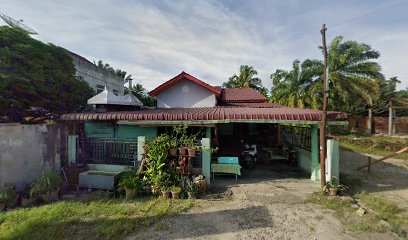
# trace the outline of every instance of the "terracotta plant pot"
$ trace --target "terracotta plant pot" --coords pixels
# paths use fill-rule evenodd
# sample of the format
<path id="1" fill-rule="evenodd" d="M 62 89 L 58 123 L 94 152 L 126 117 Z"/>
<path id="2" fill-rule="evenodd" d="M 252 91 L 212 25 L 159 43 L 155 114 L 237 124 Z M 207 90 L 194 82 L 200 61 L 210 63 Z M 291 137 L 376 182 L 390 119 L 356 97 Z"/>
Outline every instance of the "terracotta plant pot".
<path id="1" fill-rule="evenodd" d="M 338 190 L 337 188 L 329 188 L 329 195 L 332 196 L 337 196 Z"/>
<path id="2" fill-rule="evenodd" d="M 178 149 L 176 148 L 171 148 L 173 149 L 169 149 L 169 152 L 170 156 L 176 156 L 177 154 Z"/>
<path id="3" fill-rule="evenodd" d="M 195 157 L 196 149 L 194 148 L 187 148 L 188 154 L 190 157 Z"/>
<path id="4" fill-rule="evenodd" d="M 55 191 L 44 194 L 41 195 L 41 197 L 45 203 L 47 203 L 54 202 L 58 200 L 58 194 L 59 190 L 55 190 Z"/>
<path id="5" fill-rule="evenodd" d="M 179 199 L 180 197 L 180 192 L 175 192 L 171 191 L 172 197 L 174 199 Z"/>
<path id="6" fill-rule="evenodd" d="M 182 156 L 187 154 L 187 149 L 185 147 L 181 147 L 177 150 L 179 150 L 179 154 L 182 155 Z"/>
<path id="7" fill-rule="evenodd" d="M 126 195 L 126 199 L 130 199 L 135 198 L 137 192 L 136 189 L 129 189 L 125 188 Z"/>
<path id="8" fill-rule="evenodd" d="M 152 187 L 151 190 L 152 193 L 157 196 L 158 195 L 161 193 L 160 188 L 156 187 Z"/>
<path id="9" fill-rule="evenodd" d="M 171 192 L 169 191 L 162 191 L 162 194 L 163 198 L 170 198 L 170 196 Z"/>

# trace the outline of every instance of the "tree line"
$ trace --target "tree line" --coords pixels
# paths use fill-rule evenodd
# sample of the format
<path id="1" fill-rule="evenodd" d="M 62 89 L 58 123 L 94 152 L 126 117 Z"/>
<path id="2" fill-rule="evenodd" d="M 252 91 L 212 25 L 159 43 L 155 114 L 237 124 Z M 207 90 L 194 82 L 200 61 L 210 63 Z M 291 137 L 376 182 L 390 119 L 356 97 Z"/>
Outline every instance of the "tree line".
<path id="1" fill-rule="evenodd" d="M 329 83 L 328 87 L 329 99 L 329 110 L 336 111 L 343 111 L 355 115 L 366 114 L 367 108 L 372 108 L 375 114 L 380 115 L 386 113 L 387 106 L 391 100 L 397 104 L 407 104 L 404 98 L 408 98 L 408 87 L 406 90 L 396 91 L 396 86 L 400 82 L 396 76 L 386 80 L 381 71 L 381 66 L 375 61 L 379 58 L 380 53 L 372 48 L 370 45 L 353 41 L 345 41 L 341 35 L 332 40 L 328 47 L 328 73 Z M 269 92 L 262 84 L 261 79 L 257 77 L 257 72 L 252 66 L 242 65 L 238 74 L 232 76 L 222 85 L 227 88 L 238 87 L 250 87 L 255 89 L 266 96 L 269 96 L 270 102 L 292 107 L 315 109 L 321 109 L 323 97 L 323 64 L 322 60 L 316 59 L 306 59 L 302 61 L 295 59 L 292 64 L 292 68 L 288 70 L 278 69 L 269 76 L 273 86 Z M 322 51 L 322 47 L 318 48 Z"/>

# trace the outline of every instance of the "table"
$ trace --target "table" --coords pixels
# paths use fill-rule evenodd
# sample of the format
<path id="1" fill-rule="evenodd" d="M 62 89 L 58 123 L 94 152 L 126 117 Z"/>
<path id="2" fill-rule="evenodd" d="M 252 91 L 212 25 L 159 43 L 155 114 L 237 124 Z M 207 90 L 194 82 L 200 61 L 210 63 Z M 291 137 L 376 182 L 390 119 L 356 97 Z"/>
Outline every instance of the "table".
<path id="1" fill-rule="evenodd" d="M 266 152 L 268 156 L 268 161 L 275 160 L 288 160 L 288 157 L 286 153 L 286 156 L 281 154 L 277 154 L 278 152 L 282 152 L 282 150 L 277 148 L 263 148 L 262 150 Z"/>
<path id="2" fill-rule="evenodd" d="M 223 164 L 213 163 L 215 164 L 211 164 L 211 171 L 213 175 L 213 180 L 215 176 L 215 173 L 226 173 L 235 174 L 236 178 L 236 182 L 237 180 L 237 176 L 240 175 L 241 175 L 240 168 L 241 170 L 241 166 L 238 164 Z"/>

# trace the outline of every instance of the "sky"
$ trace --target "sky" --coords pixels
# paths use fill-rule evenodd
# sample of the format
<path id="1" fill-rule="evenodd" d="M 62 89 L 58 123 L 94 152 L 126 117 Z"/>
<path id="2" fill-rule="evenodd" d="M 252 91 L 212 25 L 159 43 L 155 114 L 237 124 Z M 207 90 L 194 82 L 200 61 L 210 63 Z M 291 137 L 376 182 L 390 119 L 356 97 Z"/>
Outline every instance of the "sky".
<path id="1" fill-rule="evenodd" d="M 406 59 L 408 55 L 408 1 L 398 0 L 346 0 L 342 1 L 326 0 L 287 0 L 283 1 L 267 0 L 254 0 L 194 1 L 189 0 L 171 1 L 144 0 L 140 1 L 124 0 L 40 0 L 0 0 L 0 12 L 16 19 L 23 19 L 25 24 L 36 30 L 40 34 L 33 37 L 65 48 L 85 57 L 91 61 L 102 60 L 115 68 L 124 70 L 133 76 L 134 81 L 142 84 L 148 91 L 184 71 L 212 85 L 219 86 L 231 76 L 238 73 L 240 65 L 250 65 L 256 69 L 265 86 L 269 89 L 271 85 L 270 74 L 279 69 L 290 70 L 293 60 L 310 58 L 323 59 L 318 47 L 322 44 L 320 30 L 323 23 L 327 24 L 327 42 L 342 34 L 345 39 L 369 44 L 382 55 L 378 60 L 387 78 L 397 76 L 402 82 L 397 89 L 404 89 L 408 87 L 408 63 Z M 0 20 L 1 25 L 6 24 Z"/>

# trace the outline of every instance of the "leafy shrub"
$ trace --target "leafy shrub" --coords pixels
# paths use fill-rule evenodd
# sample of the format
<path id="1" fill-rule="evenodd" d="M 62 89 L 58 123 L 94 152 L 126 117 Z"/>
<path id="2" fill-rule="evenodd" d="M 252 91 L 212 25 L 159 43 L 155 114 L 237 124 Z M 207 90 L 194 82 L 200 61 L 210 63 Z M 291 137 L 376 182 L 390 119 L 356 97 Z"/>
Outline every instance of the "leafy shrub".
<path id="1" fill-rule="evenodd" d="M 0 193 L 0 203 L 4 203 L 7 202 L 8 198 L 6 193 Z"/>
<path id="2" fill-rule="evenodd" d="M 59 173 L 53 170 L 50 170 L 46 171 L 31 184 L 30 196 L 33 197 L 37 197 L 43 194 L 49 193 L 54 191 L 58 189 L 62 183 L 62 179 Z"/>

